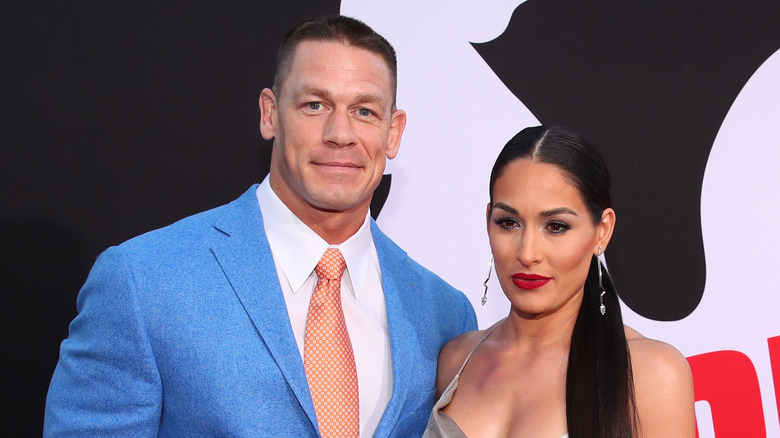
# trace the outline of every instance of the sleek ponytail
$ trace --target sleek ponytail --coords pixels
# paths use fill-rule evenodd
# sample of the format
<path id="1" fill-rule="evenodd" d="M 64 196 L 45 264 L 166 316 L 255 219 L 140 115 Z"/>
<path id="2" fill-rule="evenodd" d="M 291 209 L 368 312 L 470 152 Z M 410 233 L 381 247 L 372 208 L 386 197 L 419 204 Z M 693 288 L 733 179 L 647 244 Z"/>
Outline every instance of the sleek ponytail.
<path id="1" fill-rule="evenodd" d="M 603 299 L 607 311 L 602 316 L 600 312 L 600 293 L 598 274 L 598 257 L 593 256 L 584 289 L 583 301 L 572 334 L 566 380 L 566 413 L 569 438 L 613 437 L 620 438 L 635 436 L 632 432 L 638 425 L 636 417 L 632 371 L 619 302 L 614 286 L 607 272 L 603 271 L 603 287 L 606 292 Z"/>

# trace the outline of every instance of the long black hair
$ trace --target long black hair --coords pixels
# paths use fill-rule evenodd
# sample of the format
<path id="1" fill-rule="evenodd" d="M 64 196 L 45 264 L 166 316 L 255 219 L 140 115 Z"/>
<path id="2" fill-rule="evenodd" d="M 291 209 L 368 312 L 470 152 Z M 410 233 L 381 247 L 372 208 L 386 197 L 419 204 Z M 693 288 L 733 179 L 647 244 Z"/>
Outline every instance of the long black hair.
<path id="1" fill-rule="evenodd" d="M 600 311 L 599 258 L 593 255 L 584 287 L 584 297 L 573 329 L 568 360 L 566 380 L 566 413 L 569 438 L 620 438 L 631 437 L 639 426 L 636 411 L 631 363 L 619 302 L 615 288 L 607 272 L 603 269 L 602 282 L 605 293 L 603 297 L 606 312 L 603 316 Z M 596 147 L 585 138 L 565 128 L 540 126 L 524 129 L 512 138 L 501 151 L 492 170 L 490 180 L 490 204 L 492 208 L 494 184 L 509 163 L 519 159 L 526 159 L 557 166 L 579 192 L 588 209 L 594 224 L 599 223 L 604 210 L 611 207 L 610 176 L 603 158 Z"/>

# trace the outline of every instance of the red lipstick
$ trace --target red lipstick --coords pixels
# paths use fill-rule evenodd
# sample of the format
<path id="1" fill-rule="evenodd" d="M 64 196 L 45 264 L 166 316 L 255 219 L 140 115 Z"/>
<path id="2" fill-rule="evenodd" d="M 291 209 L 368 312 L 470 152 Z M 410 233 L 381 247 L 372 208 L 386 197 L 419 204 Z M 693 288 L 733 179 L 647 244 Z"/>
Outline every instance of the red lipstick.
<path id="1" fill-rule="evenodd" d="M 518 287 L 522 289 L 535 289 L 540 287 L 548 283 L 551 279 L 550 277 L 534 274 L 517 273 L 512 275 L 512 280 L 514 284 Z"/>

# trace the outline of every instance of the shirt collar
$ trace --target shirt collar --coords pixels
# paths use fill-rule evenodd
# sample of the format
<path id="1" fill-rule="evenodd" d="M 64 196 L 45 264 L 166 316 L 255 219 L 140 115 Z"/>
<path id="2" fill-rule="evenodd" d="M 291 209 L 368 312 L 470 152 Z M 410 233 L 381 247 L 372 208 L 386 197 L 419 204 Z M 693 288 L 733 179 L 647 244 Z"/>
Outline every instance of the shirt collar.
<path id="1" fill-rule="evenodd" d="M 264 226 L 271 250 L 277 262 L 281 267 L 294 293 L 299 291 L 314 269 L 328 247 L 339 248 L 347 265 L 345 278 L 351 282 L 355 299 L 361 299 L 372 258 L 375 251 L 370 226 L 370 216 L 367 212 L 364 222 L 355 234 L 339 245 L 330 245 L 299 219 L 279 198 L 270 186 L 268 175 L 257 188 L 256 193 L 263 217 Z"/>

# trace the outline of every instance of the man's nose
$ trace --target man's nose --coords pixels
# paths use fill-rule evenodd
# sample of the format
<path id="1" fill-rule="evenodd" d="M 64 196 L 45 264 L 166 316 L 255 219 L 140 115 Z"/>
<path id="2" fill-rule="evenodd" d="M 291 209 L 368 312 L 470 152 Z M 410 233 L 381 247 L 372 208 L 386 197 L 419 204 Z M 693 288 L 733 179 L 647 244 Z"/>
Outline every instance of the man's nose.
<path id="1" fill-rule="evenodd" d="M 354 121 L 347 110 L 334 110 L 328 117 L 323 135 L 323 140 L 327 143 L 336 146 L 347 146 L 357 142 L 357 138 L 353 126 Z"/>

